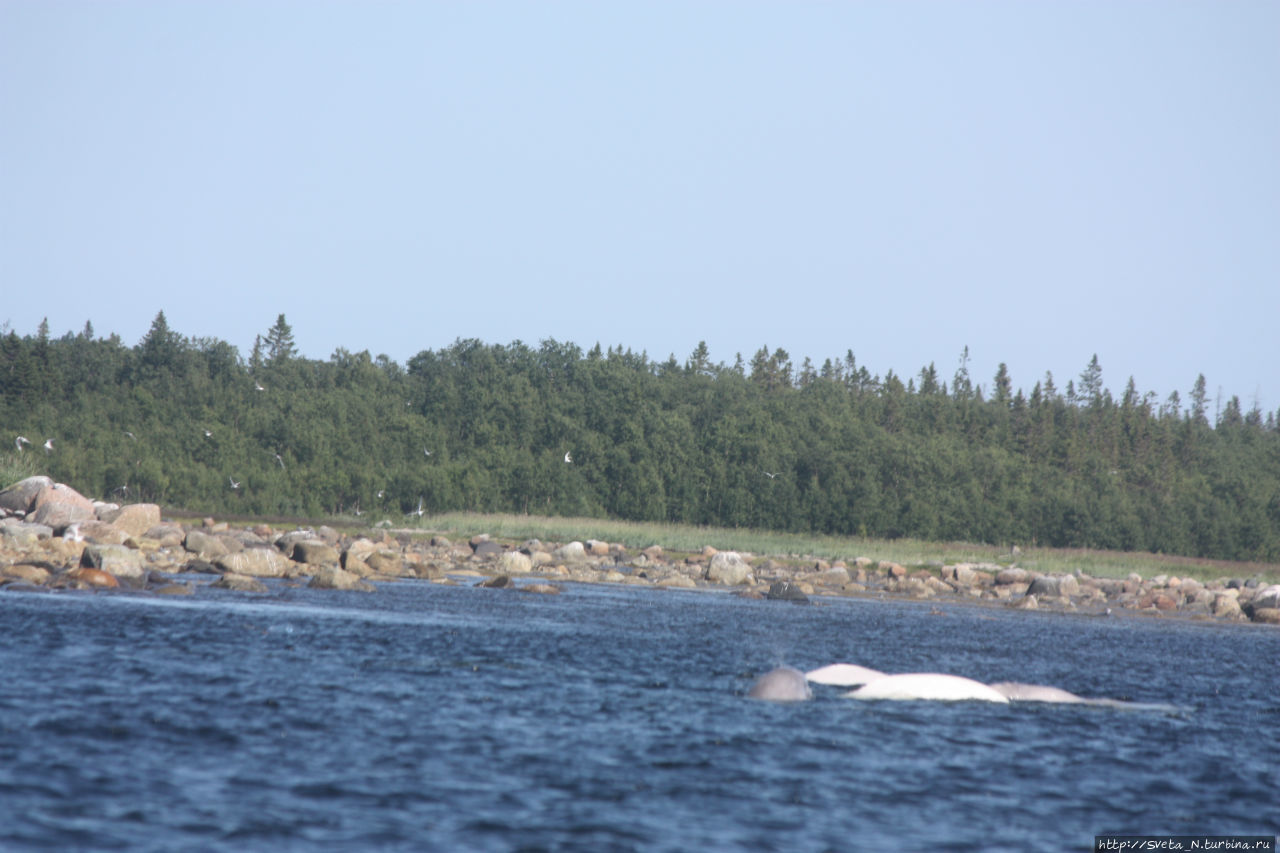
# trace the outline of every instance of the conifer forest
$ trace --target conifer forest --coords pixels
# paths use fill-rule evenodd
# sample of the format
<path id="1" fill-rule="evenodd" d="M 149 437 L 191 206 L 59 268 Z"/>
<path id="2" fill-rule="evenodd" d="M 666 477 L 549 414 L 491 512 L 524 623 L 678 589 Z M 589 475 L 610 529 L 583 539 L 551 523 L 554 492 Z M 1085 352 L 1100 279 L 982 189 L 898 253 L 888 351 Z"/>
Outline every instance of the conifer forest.
<path id="1" fill-rule="evenodd" d="M 1118 395 L 1106 387 L 1096 355 L 1064 383 L 1047 373 L 1028 388 L 1016 385 L 1002 364 L 994 378 L 970 377 L 966 350 L 949 376 L 930 363 L 914 375 L 876 374 L 850 352 L 817 365 L 762 346 L 749 360 L 713 364 L 703 343 L 684 360 L 656 361 L 627 349 L 557 342 L 491 344 L 472 339 L 416 354 L 406 364 L 338 347 L 326 361 L 300 357 L 284 314 L 260 335 L 247 358 L 225 340 L 187 337 L 169 327 L 162 311 L 136 346 L 86 329 L 51 340 L 46 325 L 26 337 L 7 329 L 0 340 L 0 471 L 46 473 L 86 494 L 122 501 L 149 501 L 196 512 L 247 515 L 361 516 L 366 522 L 454 510 L 596 517 L 877 537 L 1147 551 L 1222 559 L 1280 562 L 1280 413 L 1243 408 L 1238 398 L 1211 401 L 1203 374 L 1165 397 L 1127 384 Z"/>

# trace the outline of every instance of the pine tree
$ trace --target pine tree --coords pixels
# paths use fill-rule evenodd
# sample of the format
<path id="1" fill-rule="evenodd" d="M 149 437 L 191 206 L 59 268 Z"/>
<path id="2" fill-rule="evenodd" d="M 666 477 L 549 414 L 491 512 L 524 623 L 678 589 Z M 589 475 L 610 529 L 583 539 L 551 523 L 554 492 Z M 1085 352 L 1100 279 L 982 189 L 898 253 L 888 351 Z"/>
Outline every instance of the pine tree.
<path id="1" fill-rule="evenodd" d="M 1192 422 L 1200 424 L 1207 424 L 1207 404 L 1206 381 L 1204 375 L 1200 374 L 1197 379 L 1190 394 L 1190 408 L 1188 412 L 1188 416 Z"/>
<path id="2" fill-rule="evenodd" d="M 1092 406 L 1101 405 L 1103 388 L 1102 381 L 1102 372 L 1096 352 L 1080 376 L 1080 383 L 1077 389 L 1077 394 L 1080 401 Z"/>
<path id="3" fill-rule="evenodd" d="M 1002 362 L 998 366 L 998 370 L 994 380 L 994 392 L 993 401 L 998 404 L 1003 405 L 1010 403 L 1011 387 L 1011 381 L 1006 364 Z"/>
<path id="4" fill-rule="evenodd" d="M 276 324 L 266 333 L 267 356 L 270 363 L 275 364 L 281 364 L 296 356 L 296 349 L 291 327 L 286 321 L 285 315 L 281 313 L 278 317 Z"/>

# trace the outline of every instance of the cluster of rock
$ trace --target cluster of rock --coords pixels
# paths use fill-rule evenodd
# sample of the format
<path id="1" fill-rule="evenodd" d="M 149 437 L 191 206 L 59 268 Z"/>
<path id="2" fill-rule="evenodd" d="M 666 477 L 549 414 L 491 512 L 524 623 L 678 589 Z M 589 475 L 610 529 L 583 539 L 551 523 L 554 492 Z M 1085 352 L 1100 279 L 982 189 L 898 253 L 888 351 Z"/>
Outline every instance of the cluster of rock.
<path id="1" fill-rule="evenodd" d="M 743 596 L 806 603 L 814 596 L 884 596 L 1002 603 L 1012 607 L 1102 613 L 1116 607 L 1144 612 L 1280 624 L 1280 584 L 1264 585 L 1254 579 L 1201 582 L 1173 577 L 1102 579 L 1081 574 L 1043 575 L 1015 566 L 962 563 L 912 571 L 896 563 L 857 558 L 849 563 L 812 560 L 797 565 L 709 547 L 695 554 L 667 555 L 659 544 L 637 551 L 598 540 L 551 545 L 534 540 L 506 544 L 480 534 L 463 543 L 382 528 L 351 536 L 325 526 L 279 531 L 263 523 L 239 528 L 209 518 L 192 525 L 163 520 L 157 504 L 120 505 L 94 501 L 46 477 L 31 477 L 0 492 L 0 587 L 11 589 L 132 587 L 162 594 L 189 594 L 203 586 L 250 592 L 268 592 L 264 579 L 278 578 L 315 588 L 374 591 L 375 583 L 415 577 L 441 583 L 472 583 L 549 594 L 559 593 L 558 582 L 623 583 L 668 588 L 733 587 Z"/>

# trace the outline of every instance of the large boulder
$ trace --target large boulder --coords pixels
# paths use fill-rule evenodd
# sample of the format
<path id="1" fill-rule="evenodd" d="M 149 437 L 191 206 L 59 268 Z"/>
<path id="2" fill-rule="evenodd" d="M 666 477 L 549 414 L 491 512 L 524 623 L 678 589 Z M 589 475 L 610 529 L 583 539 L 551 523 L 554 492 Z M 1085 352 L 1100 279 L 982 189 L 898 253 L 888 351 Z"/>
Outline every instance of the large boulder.
<path id="1" fill-rule="evenodd" d="M 526 574 L 532 570 L 532 559 L 526 554 L 516 551 L 503 553 L 498 562 L 498 570 L 504 574 Z"/>
<path id="2" fill-rule="evenodd" d="M 132 538 L 129 533 L 110 523 L 94 519 L 78 523 L 73 527 L 84 540 L 93 543 L 123 545 Z"/>
<path id="3" fill-rule="evenodd" d="M 357 576 L 340 568 L 336 565 L 326 565 L 319 568 L 307 586 L 311 588 L 322 589 L 351 590 L 369 592 L 375 591 L 375 587 Z"/>
<path id="4" fill-rule="evenodd" d="M 232 552 L 225 540 L 221 537 L 207 533 L 198 529 L 193 529 L 187 532 L 183 542 L 184 548 L 189 552 L 199 555 L 202 559 L 211 560 L 224 556 Z"/>
<path id="5" fill-rule="evenodd" d="M 312 565 L 338 565 L 340 557 L 338 550 L 333 546 L 319 539 L 313 540 L 303 540 L 295 542 L 290 557 L 296 562 L 304 563 Z"/>
<path id="6" fill-rule="evenodd" d="M 1071 575 L 1043 575 L 1032 579 L 1027 594 L 1041 597 L 1050 596 L 1062 596 L 1067 597 L 1079 594 L 1080 588 L 1078 581 Z"/>
<path id="7" fill-rule="evenodd" d="M 751 567 L 738 553 L 731 551 L 717 552 L 711 559 L 705 574 L 705 579 L 711 582 L 727 585 L 738 585 L 746 583 L 751 579 Z"/>
<path id="8" fill-rule="evenodd" d="M 222 555 L 213 560 L 213 564 L 216 569 L 227 574 L 237 574 L 255 577 L 284 577 L 289 570 L 290 560 L 274 548 L 249 548 L 236 553 Z"/>
<path id="9" fill-rule="evenodd" d="M 144 536 L 149 529 L 161 523 L 160 509 L 158 505 L 149 503 L 127 505 L 120 508 L 107 511 L 100 511 L 98 516 L 101 520 L 112 524 L 135 538 Z"/>
<path id="10" fill-rule="evenodd" d="M 572 541 L 552 551 L 552 556 L 558 561 L 567 563 L 578 562 L 582 562 L 586 560 L 586 550 L 584 544 L 579 541 Z"/>
<path id="11" fill-rule="evenodd" d="M 42 490 L 53 485 L 51 478 L 41 475 L 26 478 L 0 491 L 0 511 L 17 512 L 25 513 L 29 512 L 36 497 Z"/>
<path id="12" fill-rule="evenodd" d="M 83 549 L 80 563 L 81 567 L 107 572 L 118 578 L 124 578 L 141 581 L 145 576 L 144 558 L 141 552 L 121 545 L 105 544 L 88 544 Z"/>
<path id="13" fill-rule="evenodd" d="M 1252 609 L 1273 608 L 1280 608 L 1280 584 L 1272 584 L 1258 590 L 1251 602 Z"/>
<path id="14" fill-rule="evenodd" d="M 372 571 L 382 575 L 397 576 L 403 575 L 405 571 L 403 558 L 399 552 L 389 549 L 379 549 L 368 556 L 365 561 L 368 566 Z"/>
<path id="15" fill-rule="evenodd" d="M 68 485 L 56 483 L 40 489 L 33 502 L 29 520 L 34 523 L 48 525 L 56 531 L 74 523 L 95 518 L 96 512 L 93 502 Z"/>

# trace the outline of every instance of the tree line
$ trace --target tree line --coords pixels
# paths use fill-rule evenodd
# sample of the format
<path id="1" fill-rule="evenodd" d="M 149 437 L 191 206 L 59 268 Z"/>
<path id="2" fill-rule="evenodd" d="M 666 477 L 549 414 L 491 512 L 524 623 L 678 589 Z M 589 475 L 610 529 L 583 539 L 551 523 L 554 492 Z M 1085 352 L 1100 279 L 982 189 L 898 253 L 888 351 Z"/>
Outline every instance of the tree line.
<path id="1" fill-rule="evenodd" d="M 1280 561 L 1280 413 L 1245 410 L 1235 396 L 1211 411 L 1204 376 L 1197 377 L 1186 398 L 1140 393 L 1131 379 L 1118 397 L 1105 387 L 1096 355 L 1062 390 L 1049 372 L 1028 391 L 1015 387 L 1004 364 L 986 386 L 969 375 L 967 348 L 950 378 L 930 363 L 913 376 L 873 373 L 850 352 L 817 365 L 762 346 L 749 361 L 716 364 L 700 342 L 685 361 L 658 361 L 619 346 L 589 350 L 556 340 L 498 345 L 471 339 L 416 354 L 406 364 L 340 348 L 326 361 L 299 357 L 285 315 L 257 339 L 247 360 L 225 340 L 186 337 L 169 328 L 162 311 L 136 346 L 86 329 L 51 340 L 45 322 L 34 335 L 0 334 L 0 418 L 11 445 L 20 433 L 34 442 L 6 452 L 37 459 L 41 470 L 87 493 L 221 514 L 359 514 L 372 520 L 448 510 L 587 516 L 848 535 L 1151 551 L 1213 558 Z"/>

